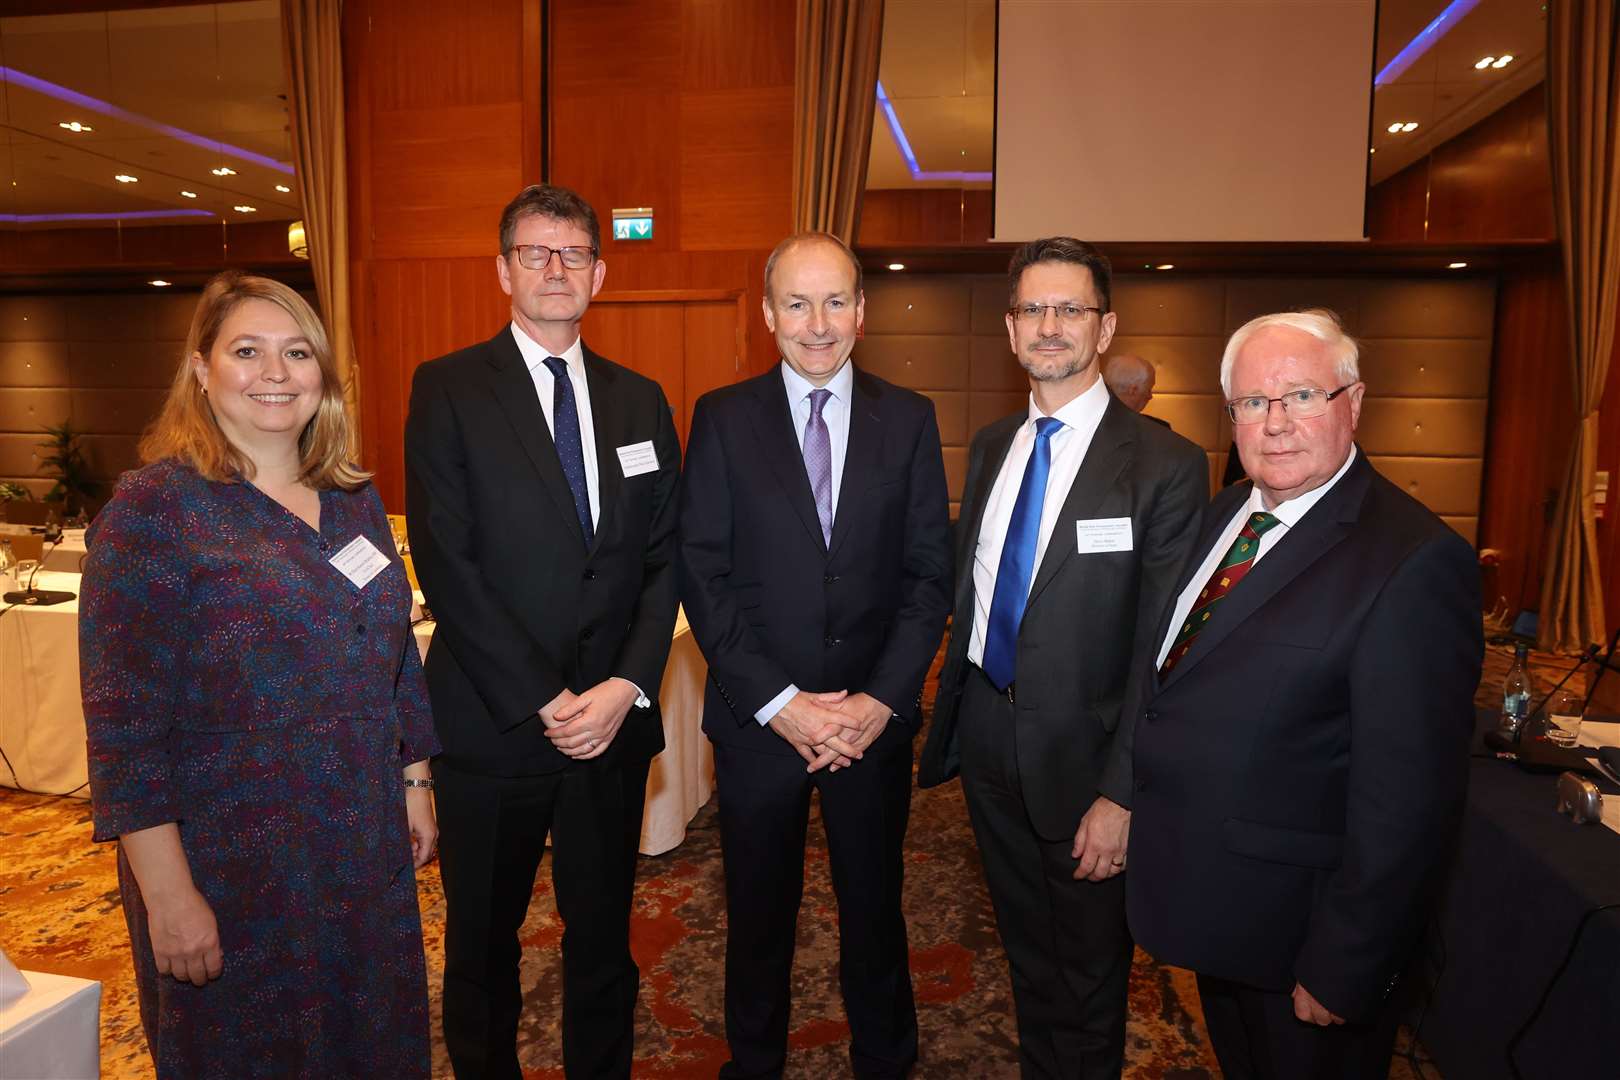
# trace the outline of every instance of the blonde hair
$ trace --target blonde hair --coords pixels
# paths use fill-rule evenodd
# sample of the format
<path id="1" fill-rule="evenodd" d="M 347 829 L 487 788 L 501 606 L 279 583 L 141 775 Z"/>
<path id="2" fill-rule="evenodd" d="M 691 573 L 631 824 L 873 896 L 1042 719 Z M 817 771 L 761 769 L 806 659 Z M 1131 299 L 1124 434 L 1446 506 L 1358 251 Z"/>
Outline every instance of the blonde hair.
<path id="1" fill-rule="evenodd" d="M 351 435 L 340 382 L 325 329 L 308 303 L 291 288 L 275 280 L 228 270 L 211 279 L 199 299 L 180 361 L 160 413 L 142 437 L 139 449 L 143 463 L 175 459 L 189 464 L 208 480 L 227 482 L 253 478 L 253 464 L 224 434 L 193 371 L 192 356 L 208 358 L 226 319 L 243 302 L 254 298 L 275 304 L 291 316 L 310 345 L 322 376 L 322 394 L 316 412 L 299 436 L 300 480 L 314 489 L 356 490 L 372 475 L 353 463 L 350 447 Z"/>
<path id="2" fill-rule="evenodd" d="M 1234 332 L 1226 346 L 1220 368 L 1220 383 L 1224 396 L 1231 398 L 1231 377 L 1236 358 L 1244 345 L 1258 332 L 1272 326 L 1283 326 L 1304 332 L 1326 345 L 1330 351 L 1338 380 L 1343 386 L 1360 382 L 1358 359 L 1359 344 L 1346 332 L 1336 313 L 1325 307 L 1263 315 L 1252 319 Z"/>

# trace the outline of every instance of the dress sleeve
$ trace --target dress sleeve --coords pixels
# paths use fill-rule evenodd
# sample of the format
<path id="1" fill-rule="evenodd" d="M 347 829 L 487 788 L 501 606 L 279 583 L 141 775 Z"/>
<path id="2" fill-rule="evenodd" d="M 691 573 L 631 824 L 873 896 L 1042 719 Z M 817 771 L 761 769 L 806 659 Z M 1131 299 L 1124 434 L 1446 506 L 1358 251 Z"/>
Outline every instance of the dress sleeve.
<path id="1" fill-rule="evenodd" d="M 88 551 L 81 589 L 79 624 L 81 692 L 85 717 L 94 838 L 99 841 L 184 818 L 171 779 L 170 736 L 179 707 L 179 673 L 187 623 L 187 600 L 191 558 L 181 540 L 183 501 L 171 470 L 154 466 L 130 477 L 99 515 L 87 536 Z"/>

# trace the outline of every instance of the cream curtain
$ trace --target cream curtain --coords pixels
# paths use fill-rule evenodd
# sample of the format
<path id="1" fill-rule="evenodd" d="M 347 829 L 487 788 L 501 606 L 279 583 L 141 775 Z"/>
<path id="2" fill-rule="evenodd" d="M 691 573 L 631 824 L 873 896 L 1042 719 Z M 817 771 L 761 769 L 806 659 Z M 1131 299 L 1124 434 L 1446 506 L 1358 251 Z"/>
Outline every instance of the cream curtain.
<path id="1" fill-rule="evenodd" d="M 297 190 L 301 201 L 309 256 L 325 323 L 349 405 L 352 457 L 358 462 L 360 447 L 360 374 L 354 352 L 350 319 L 349 264 L 341 26 L 341 0 L 281 0 Z"/>
<path id="2" fill-rule="evenodd" d="M 1620 66 L 1620 23 L 1613 0 L 1557 0 L 1548 6 L 1548 107 L 1555 208 L 1562 243 L 1574 382 L 1577 430 L 1559 499 L 1541 597 L 1539 633 L 1541 647 L 1576 651 L 1607 636 L 1595 522 L 1594 477 L 1599 429 L 1598 410 L 1616 340 L 1617 311 L 1620 307 Z"/>
<path id="3" fill-rule="evenodd" d="M 853 244 L 866 175 L 874 114 L 883 18 L 883 0 L 798 0 L 793 199 L 795 231 L 814 230 L 831 233 Z"/>

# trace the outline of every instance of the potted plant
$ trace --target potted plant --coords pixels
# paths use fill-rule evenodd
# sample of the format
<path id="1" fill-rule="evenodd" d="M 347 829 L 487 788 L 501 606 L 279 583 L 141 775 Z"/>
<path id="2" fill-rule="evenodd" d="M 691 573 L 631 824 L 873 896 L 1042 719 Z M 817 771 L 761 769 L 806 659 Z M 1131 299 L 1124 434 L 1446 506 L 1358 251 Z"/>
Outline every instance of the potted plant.
<path id="1" fill-rule="evenodd" d="M 80 433 L 72 427 L 71 421 L 65 419 L 61 425 L 42 428 L 50 439 L 37 445 L 50 452 L 40 463 L 56 477 L 56 484 L 45 496 L 46 503 L 61 503 L 63 520 L 71 522 L 85 517 L 86 502 L 97 497 L 101 485 L 91 478 L 89 464 L 79 444 Z"/>

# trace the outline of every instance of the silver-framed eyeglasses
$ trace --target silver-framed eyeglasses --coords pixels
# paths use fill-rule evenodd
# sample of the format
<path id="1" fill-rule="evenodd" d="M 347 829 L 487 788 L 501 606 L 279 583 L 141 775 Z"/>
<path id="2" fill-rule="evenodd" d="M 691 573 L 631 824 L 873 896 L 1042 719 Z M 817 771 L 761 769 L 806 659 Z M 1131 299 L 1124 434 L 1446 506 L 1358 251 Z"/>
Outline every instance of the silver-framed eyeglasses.
<path id="1" fill-rule="evenodd" d="M 1008 309 L 1008 313 L 1016 320 L 1029 323 L 1037 323 L 1043 320 L 1047 310 L 1052 310 L 1063 323 L 1076 323 L 1091 314 L 1101 315 L 1105 312 L 1099 307 L 1074 303 L 1046 304 L 1028 302 L 1015 305 Z"/>
<path id="2" fill-rule="evenodd" d="M 549 266 L 553 253 L 558 256 L 563 267 L 572 270 L 587 269 L 594 263 L 597 253 L 594 248 L 586 246 L 573 246 L 554 248 L 538 244 L 518 244 L 508 250 L 516 253 L 519 263 L 529 270 L 542 270 Z"/>
<path id="3" fill-rule="evenodd" d="M 1272 403 L 1280 403 L 1287 414 L 1296 419 L 1311 418 L 1325 413 L 1330 402 L 1356 384 L 1352 382 L 1331 391 L 1314 387 L 1304 387 L 1290 391 L 1279 397 L 1270 398 L 1257 395 L 1233 399 L 1226 402 L 1226 409 L 1233 424 L 1240 425 L 1259 423 L 1267 420 Z"/>

